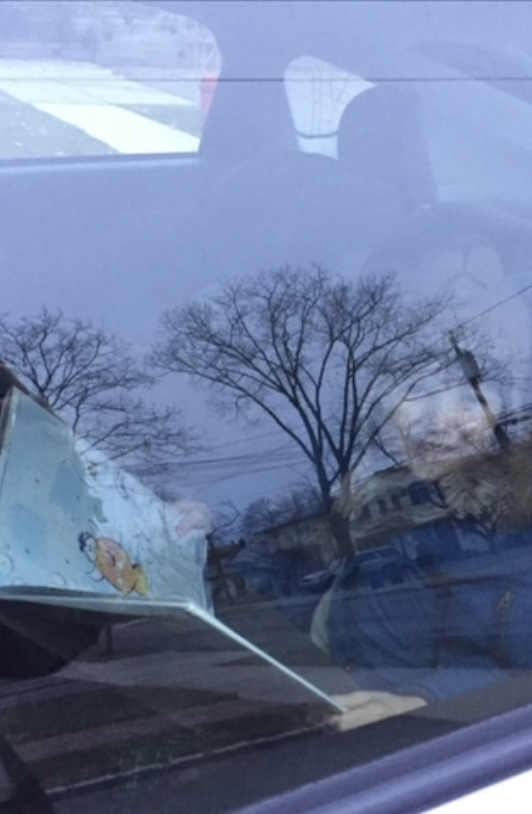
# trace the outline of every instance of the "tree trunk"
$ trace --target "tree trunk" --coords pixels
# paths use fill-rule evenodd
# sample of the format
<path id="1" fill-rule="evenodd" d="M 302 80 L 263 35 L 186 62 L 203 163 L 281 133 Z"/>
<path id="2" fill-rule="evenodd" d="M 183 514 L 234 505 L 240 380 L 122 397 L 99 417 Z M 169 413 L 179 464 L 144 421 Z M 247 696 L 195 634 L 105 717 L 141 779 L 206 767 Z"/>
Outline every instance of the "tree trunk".
<path id="1" fill-rule="evenodd" d="M 328 517 L 329 527 L 334 540 L 335 550 L 337 558 L 343 558 L 354 553 L 355 547 L 350 534 L 350 521 L 348 516 L 344 516 L 337 511 L 331 511 Z"/>

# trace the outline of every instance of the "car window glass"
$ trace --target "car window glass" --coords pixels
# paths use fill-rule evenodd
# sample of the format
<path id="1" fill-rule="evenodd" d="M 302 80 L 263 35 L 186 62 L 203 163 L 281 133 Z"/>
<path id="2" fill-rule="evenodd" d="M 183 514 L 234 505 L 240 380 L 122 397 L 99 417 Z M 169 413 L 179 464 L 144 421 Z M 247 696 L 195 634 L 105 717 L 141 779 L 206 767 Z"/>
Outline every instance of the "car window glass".
<path id="1" fill-rule="evenodd" d="M 528 58 L 532 5 L 515 3 L 361 2 L 189 2 L 185 0 L 4 0 L 0 5 L 0 157 L 0 259 L 6 278 L 0 313 L 0 754 L 9 792 L 28 789 L 63 813 L 181 809 L 197 814 L 234 814 L 241 806 L 355 767 L 380 769 L 380 759 L 531 702 L 532 354 L 531 76 Z"/>
<path id="2" fill-rule="evenodd" d="M 341 115 L 348 102 L 371 85 L 360 77 L 318 58 L 309 56 L 301 56 L 291 62 L 285 71 L 285 86 L 296 131 L 297 131 L 301 150 L 312 152 L 322 152 L 326 155 L 334 155 L 336 148 L 336 136 Z"/>
<path id="3" fill-rule="evenodd" d="M 0 65 L 0 111 L 3 121 L 0 159 L 63 157 L 124 154 L 197 152 L 206 116 L 210 107 L 219 70 L 219 53 L 212 33 L 195 19 L 137 2 L 76 3 L 7 0 L 0 9 L 2 57 Z"/>

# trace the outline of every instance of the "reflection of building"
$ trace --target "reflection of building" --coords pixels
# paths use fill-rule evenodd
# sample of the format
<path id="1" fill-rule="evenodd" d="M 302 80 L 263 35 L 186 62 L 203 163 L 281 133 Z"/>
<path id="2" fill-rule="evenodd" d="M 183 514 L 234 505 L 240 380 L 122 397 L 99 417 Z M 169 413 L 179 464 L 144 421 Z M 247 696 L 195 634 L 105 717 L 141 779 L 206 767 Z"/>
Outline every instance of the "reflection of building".
<path id="1" fill-rule="evenodd" d="M 487 550 L 499 545 L 527 545 L 532 518 L 532 440 L 515 445 L 508 454 L 497 452 L 438 461 L 413 467 L 401 466 L 377 472 L 363 482 L 355 485 L 338 503 L 349 515 L 353 551 L 363 551 L 391 544 L 407 556 L 422 561 L 439 560 Z M 299 589 L 302 577 L 335 559 L 335 548 L 327 515 L 316 515 L 266 529 L 248 539 L 245 552 L 231 563 L 243 574 L 247 584 L 261 594 L 289 594 Z"/>
<path id="2" fill-rule="evenodd" d="M 326 515 L 315 515 L 272 527 L 251 536 L 246 542 L 245 548 L 233 558 L 226 571 L 241 575 L 248 589 L 264 597 L 275 597 L 288 596 L 299 592 L 302 580 L 307 574 L 320 568 L 334 558 L 333 542 Z"/>
<path id="3" fill-rule="evenodd" d="M 326 514 L 319 514 L 293 521 L 280 524 L 252 536 L 249 541 L 249 547 L 270 554 L 276 551 L 299 551 L 303 559 L 309 562 L 323 562 L 332 559 L 334 555 L 334 547 Z"/>
<path id="4" fill-rule="evenodd" d="M 430 480 L 418 478 L 408 467 L 399 467 L 378 472 L 353 490 L 349 515 L 352 519 L 352 533 L 355 540 L 378 535 L 393 528 L 399 530 L 406 526 L 424 524 L 440 518 L 445 511 L 442 507 L 442 499 L 435 485 Z"/>
<path id="5" fill-rule="evenodd" d="M 376 473 L 353 490 L 350 505 L 351 534 L 355 549 L 360 551 L 380 546 L 390 542 L 391 537 L 409 556 L 416 556 L 420 544 L 439 547 L 444 544 L 447 549 L 455 549 L 460 546 L 453 529 L 449 527 L 449 510 L 438 482 L 427 477 L 423 478 L 408 467 L 398 467 Z"/>
<path id="6" fill-rule="evenodd" d="M 359 551 L 381 545 L 391 538 L 409 554 L 416 554 L 420 544 L 441 549 L 441 554 L 489 547 L 509 535 L 528 527 L 532 518 L 532 443 L 528 440 L 514 446 L 508 454 L 496 452 L 439 461 L 415 467 L 396 467 L 376 473 L 364 482 L 355 486 L 343 501 L 343 508 L 349 512 L 354 545 Z"/>

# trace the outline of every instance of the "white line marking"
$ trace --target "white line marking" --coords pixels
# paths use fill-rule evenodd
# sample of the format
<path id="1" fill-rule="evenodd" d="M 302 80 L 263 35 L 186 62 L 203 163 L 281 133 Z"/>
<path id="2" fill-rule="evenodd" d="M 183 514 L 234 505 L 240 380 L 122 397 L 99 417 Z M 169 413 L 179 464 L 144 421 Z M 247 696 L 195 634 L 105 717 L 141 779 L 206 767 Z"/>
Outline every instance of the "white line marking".
<path id="1" fill-rule="evenodd" d="M 131 111 L 108 105 L 80 105 L 38 104 L 34 107 L 82 130 L 89 135 L 107 144 L 121 153 L 135 154 L 140 153 L 188 152 L 197 152 L 199 145 L 199 139 L 191 134 L 172 128 Z"/>

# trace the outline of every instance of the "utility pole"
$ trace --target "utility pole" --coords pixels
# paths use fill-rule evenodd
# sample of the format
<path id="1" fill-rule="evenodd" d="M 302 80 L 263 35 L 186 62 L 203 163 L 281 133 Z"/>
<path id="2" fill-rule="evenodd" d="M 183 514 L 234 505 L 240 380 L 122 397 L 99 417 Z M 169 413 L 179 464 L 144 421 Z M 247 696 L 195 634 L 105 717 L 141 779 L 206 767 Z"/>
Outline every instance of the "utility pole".
<path id="1" fill-rule="evenodd" d="M 471 386 L 485 414 L 497 440 L 503 452 L 509 452 L 511 444 L 510 440 L 503 427 L 497 420 L 490 407 L 485 396 L 480 387 L 481 375 L 479 368 L 473 353 L 461 349 L 453 332 L 450 332 L 450 340 L 464 374 Z"/>

